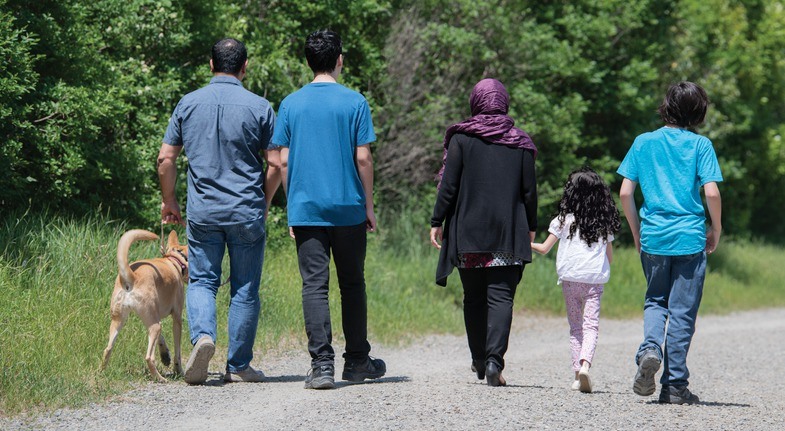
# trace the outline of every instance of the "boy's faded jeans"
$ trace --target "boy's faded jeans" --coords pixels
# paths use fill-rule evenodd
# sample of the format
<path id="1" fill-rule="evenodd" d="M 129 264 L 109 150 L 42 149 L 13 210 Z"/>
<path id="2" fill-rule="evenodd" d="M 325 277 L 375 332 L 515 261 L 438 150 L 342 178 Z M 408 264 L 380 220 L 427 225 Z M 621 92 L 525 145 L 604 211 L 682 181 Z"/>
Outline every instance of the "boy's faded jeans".
<path id="1" fill-rule="evenodd" d="M 672 256 L 654 255 L 641 251 L 642 266 L 647 282 L 647 289 L 644 307 L 644 342 L 640 345 L 636 358 L 637 363 L 645 350 L 653 348 L 663 361 L 663 371 L 660 384 L 680 387 L 688 385 L 689 372 L 686 363 L 686 359 L 695 329 L 696 318 L 702 295 L 706 266 L 706 251 L 688 255 Z"/>

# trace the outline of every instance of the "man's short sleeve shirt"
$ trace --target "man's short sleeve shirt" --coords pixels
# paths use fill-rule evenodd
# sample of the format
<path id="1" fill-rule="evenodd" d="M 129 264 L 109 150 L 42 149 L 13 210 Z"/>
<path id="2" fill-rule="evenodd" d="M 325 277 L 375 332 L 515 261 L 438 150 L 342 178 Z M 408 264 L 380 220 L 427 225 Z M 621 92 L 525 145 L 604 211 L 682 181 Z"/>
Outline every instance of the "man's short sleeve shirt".
<path id="1" fill-rule="evenodd" d="M 215 76 L 208 85 L 183 97 L 172 114 L 163 140 L 165 144 L 183 146 L 188 160 L 188 171 L 187 216 L 192 222 L 200 224 L 234 224 L 255 220 L 264 217 L 265 203 L 263 190 L 264 174 L 263 151 L 267 149 L 273 134 L 275 115 L 268 101 L 243 88 L 239 79 L 229 76 Z"/>

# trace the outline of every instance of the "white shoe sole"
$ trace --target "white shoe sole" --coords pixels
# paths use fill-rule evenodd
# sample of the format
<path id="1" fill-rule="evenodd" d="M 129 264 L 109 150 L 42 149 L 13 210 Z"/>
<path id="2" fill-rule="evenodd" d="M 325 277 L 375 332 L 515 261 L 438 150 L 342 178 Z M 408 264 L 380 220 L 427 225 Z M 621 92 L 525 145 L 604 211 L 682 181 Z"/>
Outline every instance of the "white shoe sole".
<path id="1" fill-rule="evenodd" d="M 592 393 L 592 385 L 590 377 L 587 371 L 581 370 L 578 376 L 579 388 L 580 392 L 587 393 Z"/>
<path id="2" fill-rule="evenodd" d="M 184 376 L 184 381 L 189 384 L 202 384 L 207 380 L 208 374 L 209 362 L 213 355 L 215 350 L 215 346 L 210 337 L 204 336 L 197 341 L 186 365 Z"/>

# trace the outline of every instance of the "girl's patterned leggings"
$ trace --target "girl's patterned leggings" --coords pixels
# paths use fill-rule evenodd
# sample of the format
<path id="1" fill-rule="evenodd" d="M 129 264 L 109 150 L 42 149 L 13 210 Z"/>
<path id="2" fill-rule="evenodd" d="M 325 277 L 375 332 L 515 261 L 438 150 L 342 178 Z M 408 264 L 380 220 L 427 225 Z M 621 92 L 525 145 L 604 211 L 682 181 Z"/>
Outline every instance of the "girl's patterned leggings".
<path id="1" fill-rule="evenodd" d="M 581 367 L 581 361 L 585 360 L 590 364 L 592 363 L 598 336 L 600 304 L 604 286 L 600 284 L 592 284 L 576 282 L 562 281 L 562 288 L 566 306 L 568 320 L 570 327 L 570 342 L 572 357 L 572 366 L 574 371 L 579 371 Z"/>

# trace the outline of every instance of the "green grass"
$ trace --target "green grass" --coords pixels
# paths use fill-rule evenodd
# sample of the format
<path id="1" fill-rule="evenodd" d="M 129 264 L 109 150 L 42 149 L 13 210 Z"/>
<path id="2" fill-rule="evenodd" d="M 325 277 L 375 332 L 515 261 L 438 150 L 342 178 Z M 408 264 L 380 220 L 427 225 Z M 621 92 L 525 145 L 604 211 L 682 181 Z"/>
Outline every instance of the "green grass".
<path id="1" fill-rule="evenodd" d="M 109 300 L 117 270 L 115 260 L 117 240 L 129 226 L 101 216 L 79 219 L 30 214 L 5 216 L 0 225 L 0 415 L 14 415 L 23 412 L 47 411 L 64 406 L 78 406 L 108 398 L 150 380 L 143 359 L 147 333 L 137 316 L 132 315 L 121 334 L 107 370 L 98 372 L 102 352 L 107 342 L 109 321 Z M 462 332 L 461 289 L 457 273 L 450 277 L 447 287 L 436 286 L 433 279 L 438 252 L 427 244 L 427 214 L 411 210 L 382 223 L 378 233 L 370 235 L 366 265 L 370 338 L 372 343 L 399 344 L 426 333 L 458 333 Z M 785 306 L 785 289 L 780 281 L 785 277 L 785 250 L 762 244 L 724 242 L 711 258 L 701 313 L 724 313 L 740 309 Z M 266 354 L 287 349 L 305 349 L 306 341 L 303 326 L 299 275 L 293 242 L 275 231 L 267 251 L 261 289 L 262 307 L 254 362 L 263 365 Z M 637 253 L 628 249 L 616 249 L 611 278 L 603 298 L 603 317 L 639 317 L 645 286 Z M 539 256 L 526 268 L 516 299 L 516 311 L 563 315 L 564 307 L 554 268 L 555 251 L 548 256 Z M 228 287 L 219 290 L 219 350 L 212 366 L 221 367 L 225 358 Z M 330 297 L 336 346 L 341 346 L 340 299 L 333 272 Z M 132 246 L 131 260 L 157 256 L 158 243 L 145 242 Z M 171 320 L 164 320 L 164 333 L 171 345 Z M 191 349 L 184 341 L 184 359 Z M 170 372 L 159 364 L 159 368 L 165 376 Z M 271 229 L 283 228 L 277 223 Z"/>
<path id="2" fill-rule="evenodd" d="M 785 277 L 785 266 L 781 263 L 785 257 L 785 249 L 760 243 L 732 241 L 726 238 L 714 254 L 709 256 L 707 273 L 701 305 L 700 314 L 725 314 L 734 311 L 768 307 L 785 307 L 785 286 L 782 282 Z M 631 248 L 615 248 L 610 280 L 605 287 L 602 299 L 602 316 L 608 318 L 625 318 L 641 316 L 646 286 L 638 253 Z M 555 249 L 549 255 L 543 256 L 536 255 L 532 264 L 527 266 L 516 299 L 516 304 L 527 309 L 562 315 L 566 312 L 555 272 Z"/>

